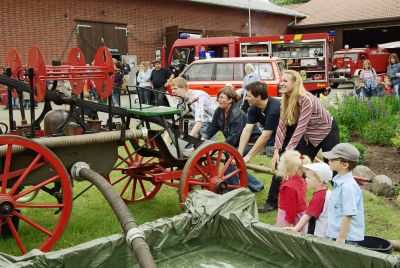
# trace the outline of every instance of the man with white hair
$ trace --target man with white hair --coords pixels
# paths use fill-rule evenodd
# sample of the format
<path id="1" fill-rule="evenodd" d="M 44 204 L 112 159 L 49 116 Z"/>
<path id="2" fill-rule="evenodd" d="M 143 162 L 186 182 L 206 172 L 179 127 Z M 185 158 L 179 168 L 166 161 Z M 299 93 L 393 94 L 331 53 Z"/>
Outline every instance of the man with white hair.
<path id="1" fill-rule="evenodd" d="M 244 78 L 241 91 L 242 100 L 241 103 L 241 108 L 246 114 L 249 108 L 249 104 L 246 98 L 246 86 L 252 82 L 261 81 L 261 78 L 256 71 L 254 67 L 251 63 L 247 63 L 245 66 L 245 71 L 246 75 Z"/>

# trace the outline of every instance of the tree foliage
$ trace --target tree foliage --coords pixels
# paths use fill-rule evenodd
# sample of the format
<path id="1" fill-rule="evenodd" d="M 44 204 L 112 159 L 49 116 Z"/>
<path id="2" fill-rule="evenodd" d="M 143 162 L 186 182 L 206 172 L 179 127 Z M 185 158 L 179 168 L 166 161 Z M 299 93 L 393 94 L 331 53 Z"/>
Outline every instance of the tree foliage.
<path id="1" fill-rule="evenodd" d="M 271 0 L 271 2 L 277 5 L 281 5 L 296 4 L 305 3 L 311 1 L 309 0 Z"/>

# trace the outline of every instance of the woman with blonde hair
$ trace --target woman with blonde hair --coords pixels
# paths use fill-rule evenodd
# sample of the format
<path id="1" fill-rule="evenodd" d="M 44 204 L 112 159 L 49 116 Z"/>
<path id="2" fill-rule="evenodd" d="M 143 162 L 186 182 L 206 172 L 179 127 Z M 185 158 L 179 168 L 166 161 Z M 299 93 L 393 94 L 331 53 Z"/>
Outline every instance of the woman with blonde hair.
<path id="1" fill-rule="evenodd" d="M 282 95 L 280 120 L 275 141 L 275 150 L 272 163 L 274 166 L 279 158 L 279 152 L 285 149 L 295 149 L 303 154 L 308 156 L 313 160 L 320 149 L 327 151 L 331 150 L 335 145 L 339 143 L 339 131 L 337 123 L 334 119 L 321 103 L 316 96 L 305 90 L 300 74 L 292 70 L 284 70 L 280 86 Z"/>
<path id="2" fill-rule="evenodd" d="M 152 85 L 150 81 L 150 78 L 152 71 L 149 67 L 149 63 L 145 61 L 139 65 L 139 72 L 137 76 L 137 81 L 139 84 L 138 92 L 139 94 L 139 98 L 140 102 L 146 104 L 150 104 L 152 99 L 152 94 L 154 93 L 150 90 Z"/>
<path id="3" fill-rule="evenodd" d="M 372 68 L 371 63 L 368 59 L 363 62 L 363 70 L 361 70 L 360 75 L 360 79 L 362 79 L 366 87 L 365 88 L 364 96 L 369 98 L 376 95 L 375 92 L 377 76 L 376 72 L 374 68 Z"/>
<path id="4" fill-rule="evenodd" d="M 299 151 L 302 155 L 307 155 L 312 161 L 320 149 L 324 151 L 330 151 L 334 146 L 340 142 L 339 135 L 339 129 L 335 120 L 320 102 L 317 97 L 305 90 L 301 76 L 298 72 L 291 70 L 285 70 L 282 75 L 282 79 L 280 85 L 282 97 L 281 104 L 281 110 L 278 128 L 275 137 L 274 154 L 271 160 L 271 168 L 275 169 L 281 154 L 286 150 L 290 149 Z M 279 192 L 279 185 L 282 178 L 278 176 L 273 176 L 272 181 L 267 200 L 263 207 L 259 209 L 259 212 L 267 212 L 273 209 L 270 205 L 270 201 L 277 197 Z"/>

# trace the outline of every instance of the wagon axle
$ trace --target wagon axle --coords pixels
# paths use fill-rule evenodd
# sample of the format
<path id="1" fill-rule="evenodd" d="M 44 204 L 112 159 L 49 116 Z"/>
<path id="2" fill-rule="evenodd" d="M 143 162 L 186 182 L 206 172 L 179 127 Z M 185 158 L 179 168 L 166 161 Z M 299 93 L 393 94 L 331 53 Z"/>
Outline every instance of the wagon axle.
<path id="1" fill-rule="evenodd" d="M 11 216 L 15 208 L 15 203 L 13 199 L 9 195 L 5 194 L 0 194 L 0 217 L 9 216 Z"/>

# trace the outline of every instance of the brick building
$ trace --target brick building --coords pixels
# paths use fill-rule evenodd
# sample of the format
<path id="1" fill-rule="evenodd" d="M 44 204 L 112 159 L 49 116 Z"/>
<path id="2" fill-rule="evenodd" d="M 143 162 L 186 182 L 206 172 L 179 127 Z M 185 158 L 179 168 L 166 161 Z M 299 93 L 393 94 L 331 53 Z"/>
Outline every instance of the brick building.
<path id="1" fill-rule="evenodd" d="M 248 23 L 249 19 L 248 2 L 236 0 L 201 1 L 197 0 L 102 0 L 39 0 L 35 1 L 13 0 L 2 0 L 0 4 L 0 24 L 0 46 L 2 54 L 0 61 L 3 65 L 7 49 L 11 47 L 17 48 L 25 65 L 29 49 L 33 45 L 37 45 L 41 48 L 47 65 L 54 59 L 65 59 L 70 49 L 77 46 L 83 49 L 87 62 L 91 61 L 95 52 L 102 42 L 110 48 L 115 57 L 122 55 L 136 55 L 138 61 L 153 59 L 155 49 L 178 38 L 180 32 L 200 33 L 206 36 L 227 35 L 247 35 L 249 30 Z M 251 23 L 253 35 L 284 34 L 288 26 L 297 17 L 305 17 L 301 13 L 276 6 L 264 0 L 251 0 Z"/>

